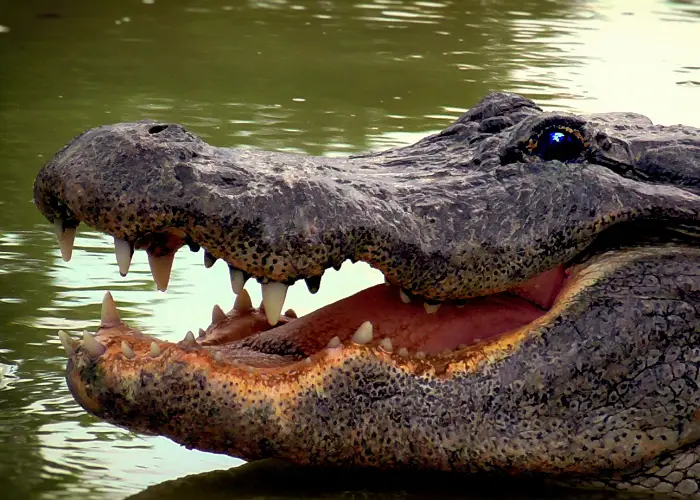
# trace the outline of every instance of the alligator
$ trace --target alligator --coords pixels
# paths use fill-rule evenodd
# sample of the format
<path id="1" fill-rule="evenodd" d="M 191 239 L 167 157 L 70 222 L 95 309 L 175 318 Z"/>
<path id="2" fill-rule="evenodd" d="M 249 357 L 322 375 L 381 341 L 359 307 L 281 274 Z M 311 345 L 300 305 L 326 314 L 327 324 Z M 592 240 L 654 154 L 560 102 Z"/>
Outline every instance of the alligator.
<path id="1" fill-rule="evenodd" d="M 187 447 L 254 460 L 271 457 L 300 464 L 395 470 L 437 470 L 473 477 L 535 478 L 575 487 L 700 496 L 700 129 L 682 125 L 660 126 L 641 114 L 618 112 L 586 116 L 541 110 L 533 101 L 511 93 L 490 93 L 444 130 L 403 147 L 342 158 L 211 146 L 179 125 L 148 121 L 100 126 L 75 137 L 39 171 L 34 188 L 35 205 L 56 229 L 62 257 L 69 261 L 79 223 L 113 236 L 119 273 L 126 275 L 135 249 L 145 249 L 157 289 L 166 291 L 176 250 L 203 250 L 205 267 L 220 259 L 227 262 L 236 302 L 228 313 L 214 305 L 211 324 L 175 343 L 144 334 L 122 322 L 111 293 L 104 296 L 100 328 L 77 339 L 63 331 L 58 334 L 68 354 L 66 381 L 76 401 L 92 415 L 136 432 L 163 435 Z M 300 317 L 292 310 L 282 313 L 288 285 L 304 279 L 311 293 L 318 292 L 324 271 L 348 261 L 362 261 L 381 271 L 386 281 Z M 262 285 L 262 304 L 256 308 L 244 286 L 251 276 Z"/>

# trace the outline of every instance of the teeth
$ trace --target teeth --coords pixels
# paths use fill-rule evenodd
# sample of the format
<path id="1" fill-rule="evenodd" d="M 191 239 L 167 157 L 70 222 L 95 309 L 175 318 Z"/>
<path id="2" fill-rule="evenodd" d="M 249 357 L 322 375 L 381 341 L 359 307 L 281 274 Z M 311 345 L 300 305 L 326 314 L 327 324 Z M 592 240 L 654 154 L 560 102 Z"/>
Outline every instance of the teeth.
<path id="1" fill-rule="evenodd" d="M 196 345 L 196 341 L 194 335 L 192 331 L 188 331 L 183 341 L 184 344 L 190 346 L 194 346 Z"/>
<path id="2" fill-rule="evenodd" d="M 286 317 L 290 318 L 294 318 L 294 319 L 298 318 L 297 314 L 296 313 L 293 309 L 289 308 L 284 314 Z"/>
<path id="3" fill-rule="evenodd" d="M 77 227 L 71 228 L 64 228 L 62 219 L 56 218 L 54 222 L 56 235 L 58 240 L 61 254 L 64 261 L 67 262 L 71 260 L 74 242 L 77 230 Z"/>
<path id="4" fill-rule="evenodd" d="M 306 363 L 304 364 L 311 365 L 312 361 L 310 357 L 306 357 L 308 358 L 305 358 L 304 362 Z"/>
<path id="5" fill-rule="evenodd" d="M 229 266 L 230 280 L 232 291 L 237 295 L 241 293 L 244 289 L 245 284 L 248 278 L 248 276 L 242 271 L 233 267 Z"/>
<path id="6" fill-rule="evenodd" d="M 314 276 L 304 279 L 307 287 L 310 293 L 314 294 L 318 292 L 320 288 L 322 275 Z"/>
<path id="7" fill-rule="evenodd" d="M 64 229 L 63 228 L 63 220 L 59 218 L 55 218 L 54 223 L 54 229 L 57 239 L 58 242 L 60 243 L 63 238 Z"/>
<path id="8" fill-rule="evenodd" d="M 207 269 L 212 267 L 215 263 L 217 259 L 216 257 L 215 257 L 205 250 L 204 255 L 204 265 Z"/>
<path id="9" fill-rule="evenodd" d="M 58 334 L 60 341 L 67 353 L 67 357 L 71 357 L 74 353 L 73 340 L 66 332 L 61 330 Z"/>
<path id="10" fill-rule="evenodd" d="M 101 326 L 109 328 L 121 325 L 121 322 L 117 308 L 111 293 L 107 291 L 104 296 L 102 304 L 101 315 Z"/>
<path id="11" fill-rule="evenodd" d="M 466 344 L 458 344 L 457 349 L 461 350 L 466 348 L 469 346 Z"/>
<path id="12" fill-rule="evenodd" d="M 198 336 L 201 338 L 206 336 L 206 333 L 204 329 L 200 328 L 199 327 Z"/>
<path id="13" fill-rule="evenodd" d="M 253 308 L 251 299 L 249 294 L 244 288 L 237 296 L 233 306 L 234 310 L 242 312 L 247 312 Z"/>
<path id="14" fill-rule="evenodd" d="M 135 354 L 133 350 L 131 348 L 126 342 L 127 341 L 122 341 L 121 343 L 121 347 L 123 354 L 127 359 L 131 359 L 135 358 Z"/>
<path id="15" fill-rule="evenodd" d="M 417 359 L 421 359 L 421 360 L 426 358 L 426 356 L 425 352 L 421 351 L 419 351 L 415 354 L 415 358 Z"/>
<path id="16" fill-rule="evenodd" d="M 270 282 L 262 285 L 262 291 L 264 310 L 270 325 L 274 326 L 279 322 L 280 316 L 286 295 L 288 286 L 282 283 L 276 282 Z"/>
<path id="17" fill-rule="evenodd" d="M 134 251 L 134 247 L 127 241 L 114 237 L 114 243 L 115 253 L 120 275 L 124 277 L 127 275 L 131 262 Z"/>
<path id="18" fill-rule="evenodd" d="M 409 354 L 407 348 L 403 347 L 398 350 L 398 355 L 402 357 L 408 357 Z"/>
<path id="19" fill-rule="evenodd" d="M 222 353 L 219 351 L 218 350 L 215 354 L 215 361 L 220 362 L 222 361 L 223 357 Z"/>
<path id="20" fill-rule="evenodd" d="M 456 299 L 455 302 L 456 307 L 459 308 L 463 308 L 466 304 L 466 299 Z"/>
<path id="21" fill-rule="evenodd" d="M 335 348 L 340 346 L 341 344 L 341 342 L 338 336 L 335 336 L 330 340 L 328 344 L 328 348 Z"/>
<path id="22" fill-rule="evenodd" d="M 150 269 L 154 280 L 159 291 L 166 291 L 167 289 L 170 278 L 172 266 L 175 254 L 173 253 L 162 256 L 156 256 L 147 251 Z"/>
<path id="23" fill-rule="evenodd" d="M 91 357 L 98 357 L 106 351 L 106 347 L 96 340 L 93 335 L 86 331 L 83 334 L 83 344 L 86 349 Z"/>
<path id="24" fill-rule="evenodd" d="M 435 314 L 438 310 L 441 304 L 440 303 L 434 304 L 430 304 L 427 302 L 425 302 L 424 305 L 425 310 L 427 314 Z"/>
<path id="25" fill-rule="evenodd" d="M 352 337 L 352 341 L 357 344 L 366 344 L 372 341 L 373 337 L 373 327 L 370 321 L 366 321 L 360 325 Z"/>
<path id="26" fill-rule="evenodd" d="M 212 316 L 212 324 L 216 324 L 226 319 L 226 315 L 225 313 L 218 304 L 213 305 Z"/>
<path id="27" fill-rule="evenodd" d="M 407 304 L 411 302 L 411 298 L 410 297 L 406 291 L 402 289 L 400 289 L 400 298 L 403 303 Z"/>
<path id="28" fill-rule="evenodd" d="M 392 342 L 390 338 L 385 338 L 380 341 L 379 346 L 384 350 L 387 352 L 391 352 L 393 351 L 393 347 Z"/>
<path id="29" fill-rule="evenodd" d="M 156 357 L 160 356 L 161 352 L 161 350 L 159 346 L 154 342 L 152 342 L 150 346 L 150 353 L 151 357 Z"/>

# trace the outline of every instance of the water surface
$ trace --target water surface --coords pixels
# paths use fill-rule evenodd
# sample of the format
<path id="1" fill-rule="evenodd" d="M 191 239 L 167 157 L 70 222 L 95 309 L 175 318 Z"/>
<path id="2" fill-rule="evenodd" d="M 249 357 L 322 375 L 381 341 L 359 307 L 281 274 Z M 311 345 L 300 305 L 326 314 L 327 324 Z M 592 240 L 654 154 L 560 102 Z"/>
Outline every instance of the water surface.
<path id="1" fill-rule="evenodd" d="M 32 181 L 40 166 L 76 133 L 100 124 L 149 118 L 179 122 L 213 144 L 337 155 L 404 144 L 444 127 L 490 90 L 516 91 L 537 100 L 544 108 L 581 112 L 634 110 L 663 123 L 700 124 L 700 7 L 697 3 L 650 0 L 636 2 L 517 0 L 487 1 L 320 0 L 98 1 L 0 0 L 0 377 L 0 496 L 9 499 L 107 499 L 128 497 L 159 498 L 194 490 L 199 499 L 222 498 L 227 489 L 203 488 L 212 476 L 201 476 L 197 488 L 187 490 L 188 481 L 154 486 L 176 478 L 241 465 L 237 459 L 186 450 L 163 438 L 139 436 L 92 419 L 73 402 L 63 381 L 64 356 L 55 331 L 95 330 L 103 291 L 113 291 L 125 319 L 146 332 L 172 341 L 208 323 L 213 303 L 229 307 L 233 300 L 224 263 L 205 271 L 201 254 L 178 253 L 168 293 L 155 293 L 144 252 L 137 252 L 128 278 L 119 278 L 110 239 L 81 227 L 71 263 L 61 261 L 52 230 L 32 205 Z M 303 314 L 383 279 L 366 266 L 346 264 L 340 272 L 327 272 L 320 293 L 311 297 L 302 285 L 291 288 L 286 304 Z M 262 482 L 258 489 L 244 495 L 266 496 Z M 260 300 L 259 287 L 249 284 L 255 302 Z M 373 498 L 396 496 L 398 492 L 378 492 Z"/>

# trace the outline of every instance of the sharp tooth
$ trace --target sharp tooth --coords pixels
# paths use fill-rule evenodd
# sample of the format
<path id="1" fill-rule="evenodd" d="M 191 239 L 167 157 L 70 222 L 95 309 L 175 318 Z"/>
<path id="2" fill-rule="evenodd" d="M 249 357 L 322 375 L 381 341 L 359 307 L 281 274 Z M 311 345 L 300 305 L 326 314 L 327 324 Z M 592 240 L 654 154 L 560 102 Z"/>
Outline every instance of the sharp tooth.
<path id="1" fill-rule="evenodd" d="M 242 271 L 233 267 L 229 266 L 230 280 L 232 291 L 237 295 L 241 293 L 244 289 L 245 284 L 249 276 Z"/>
<path id="2" fill-rule="evenodd" d="M 430 304 L 426 302 L 425 301 L 424 306 L 425 310 L 427 314 L 435 314 L 438 310 L 441 304 Z"/>
<path id="3" fill-rule="evenodd" d="M 173 262 L 175 254 L 173 253 L 162 256 L 156 256 L 147 251 L 150 269 L 155 283 L 159 291 L 166 291 L 169 283 Z"/>
<path id="4" fill-rule="evenodd" d="M 117 308 L 111 293 L 107 291 L 104 296 L 102 304 L 101 315 L 101 326 L 109 328 L 118 326 L 122 324 L 119 315 Z"/>
<path id="5" fill-rule="evenodd" d="M 297 315 L 296 313 L 293 309 L 289 308 L 284 314 L 286 317 L 295 319 L 299 317 Z"/>
<path id="6" fill-rule="evenodd" d="M 400 298 L 403 303 L 407 304 L 411 302 L 411 298 L 410 297 L 406 291 L 402 289 L 400 289 Z"/>
<path id="7" fill-rule="evenodd" d="M 313 362 L 312 361 L 310 357 L 306 357 L 308 358 L 304 358 L 306 359 L 304 360 L 305 364 L 309 365 Z"/>
<path id="8" fill-rule="evenodd" d="M 206 331 L 204 329 L 200 328 L 199 327 L 198 336 L 201 338 L 206 336 Z"/>
<path id="9" fill-rule="evenodd" d="M 126 358 L 131 360 L 135 358 L 135 354 L 133 350 L 131 348 L 126 342 L 127 341 L 122 341 L 121 343 L 121 347 L 123 354 Z"/>
<path id="10" fill-rule="evenodd" d="M 217 303 L 213 306 L 212 315 L 212 324 L 216 324 L 226 319 L 226 314 Z"/>
<path id="11" fill-rule="evenodd" d="M 194 335 L 192 331 L 188 331 L 183 341 L 184 344 L 190 346 L 194 346 L 197 344 Z"/>
<path id="12" fill-rule="evenodd" d="M 57 217 L 54 222 L 56 235 L 58 240 L 61 254 L 64 261 L 67 262 L 71 260 L 74 242 L 77 230 L 77 227 L 69 228 L 64 228 L 63 220 Z"/>
<path id="13" fill-rule="evenodd" d="M 223 357 L 222 353 L 219 351 L 218 350 L 215 354 L 215 361 L 220 362 L 222 361 Z"/>
<path id="14" fill-rule="evenodd" d="M 421 360 L 426 358 L 426 356 L 425 352 L 421 351 L 417 351 L 419 352 L 416 352 L 415 357 L 417 359 L 421 359 Z"/>
<path id="15" fill-rule="evenodd" d="M 366 321 L 360 325 L 352 337 L 352 341 L 357 344 L 366 344 L 372 341 L 373 337 L 373 327 L 370 321 Z"/>
<path id="16" fill-rule="evenodd" d="M 273 326 L 279 322 L 280 316 L 286 296 L 288 286 L 279 282 L 270 282 L 262 285 L 262 295 L 264 308 L 269 324 Z"/>
<path id="17" fill-rule="evenodd" d="M 58 242 L 60 243 L 63 238 L 63 231 L 64 233 L 63 225 L 63 220 L 58 217 L 54 219 L 54 229 L 57 239 Z"/>
<path id="18" fill-rule="evenodd" d="M 338 336 L 335 336 L 330 340 L 328 344 L 328 348 L 335 348 L 340 346 L 341 344 L 341 342 Z"/>
<path id="19" fill-rule="evenodd" d="M 461 350 L 467 348 L 468 346 L 469 345 L 465 344 L 461 343 L 463 344 L 458 344 L 457 349 Z"/>
<path id="20" fill-rule="evenodd" d="M 150 346 L 150 353 L 151 357 L 156 357 L 160 356 L 161 352 L 161 350 L 157 343 L 153 342 L 152 342 Z"/>
<path id="21" fill-rule="evenodd" d="M 60 341 L 67 353 L 67 356 L 70 357 L 74 354 L 73 340 L 66 332 L 61 330 L 58 334 Z"/>
<path id="22" fill-rule="evenodd" d="M 205 250 L 204 255 L 204 265 L 207 269 L 212 267 L 215 263 L 217 259 L 216 257 L 215 257 Z"/>
<path id="23" fill-rule="evenodd" d="M 251 299 L 249 293 L 244 288 L 237 296 L 233 306 L 234 310 L 242 312 L 248 312 L 253 308 Z"/>
<path id="24" fill-rule="evenodd" d="M 123 277 L 127 275 L 131 262 L 134 251 L 133 245 L 124 240 L 114 237 L 114 246 L 116 258 L 120 275 Z"/>
<path id="25" fill-rule="evenodd" d="M 409 354 L 407 348 L 403 347 L 398 350 L 398 355 L 402 357 L 408 357 Z"/>
<path id="26" fill-rule="evenodd" d="M 391 352 L 393 351 L 393 347 L 392 342 L 390 338 L 385 338 L 380 341 L 379 346 L 387 352 Z"/>
<path id="27" fill-rule="evenodd" d="M 106 351 L 106 347 L 96 340 L 93 335 L 86 331 L 84 331 L 83 336 L 83 344 L 86 349 L 91 357 L 98 357 Z"/>
<path id="28" fill-rule="evenodd" d="M 318 292 L 320 288 L 322 276 L 321 275 L 317 276 L 314 276 L 306 278 L 304 280 L 308 289 L 310 293 L 314 294 Z"/>

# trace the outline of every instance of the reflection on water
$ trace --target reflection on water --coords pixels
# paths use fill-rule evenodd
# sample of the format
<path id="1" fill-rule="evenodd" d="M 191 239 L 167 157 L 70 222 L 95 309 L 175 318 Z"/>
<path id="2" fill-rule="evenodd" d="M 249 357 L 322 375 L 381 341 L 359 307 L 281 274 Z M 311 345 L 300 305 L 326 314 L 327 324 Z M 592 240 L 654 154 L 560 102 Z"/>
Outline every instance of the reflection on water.
<path id="1" fill-rule="evenodd" d="M 0 152 L 2 175 L 0 190 L 0 486 L 4 498 L 123 498 L 170 479 L 240 465 L 237 459 L 189 451 L 161 438 L 138 436 L 95 420 L 78 407 L 69 395 L 62 377 L 65 361 L 55 330 L 95 329 L 104 290 L 112 289 L 124 318 L 143 330 L 171 340 L 208 323 L 212 304 L 230 305 L 233 300 L 224 263 L 205 271 L 200 255 L 180 250 L 168 294 L 155 293 L 144 253 L 138 251 L 127 279 L 118 276 L 109 238 L 82 228 L 71 263 L 62 263 L 51 229 L 30 203 L 33 178 L 40 166 L 73 135 L 98 124 L 149 118 L 180 122 L 214 144 L 338 155 L 408 143 L 433 130 L 443 128 L 489 90 L 513 90 L 534 98 L 547 108 L 574 111 L 633 110 L 647 114 L 657 121 L 700 125 L 700 62 L 697 57 L 700 9 L 696 3 L 649 0 L 631 3 L 610 0 L 569 2 L 541 0 L 444 1 L 368 0 L 226 1 L 54 2 L 48 0 L 0 1 Z M 321 292 L 311 297 L 300 285 L 290 289 L 286 304 L 303 314 L 383 279 L 366 265 L 346 266 L 339 272 L 327 272 Z M 200 498 L 214 498 L 219 494 L 203 488 Z M 250 286 L 255 301 L 260 300 L 259 287 Z M 377 495 L 391 496 L 397 492 L 382 490 Z M 149 489 L 143 497 L 163 490 Z"/>

